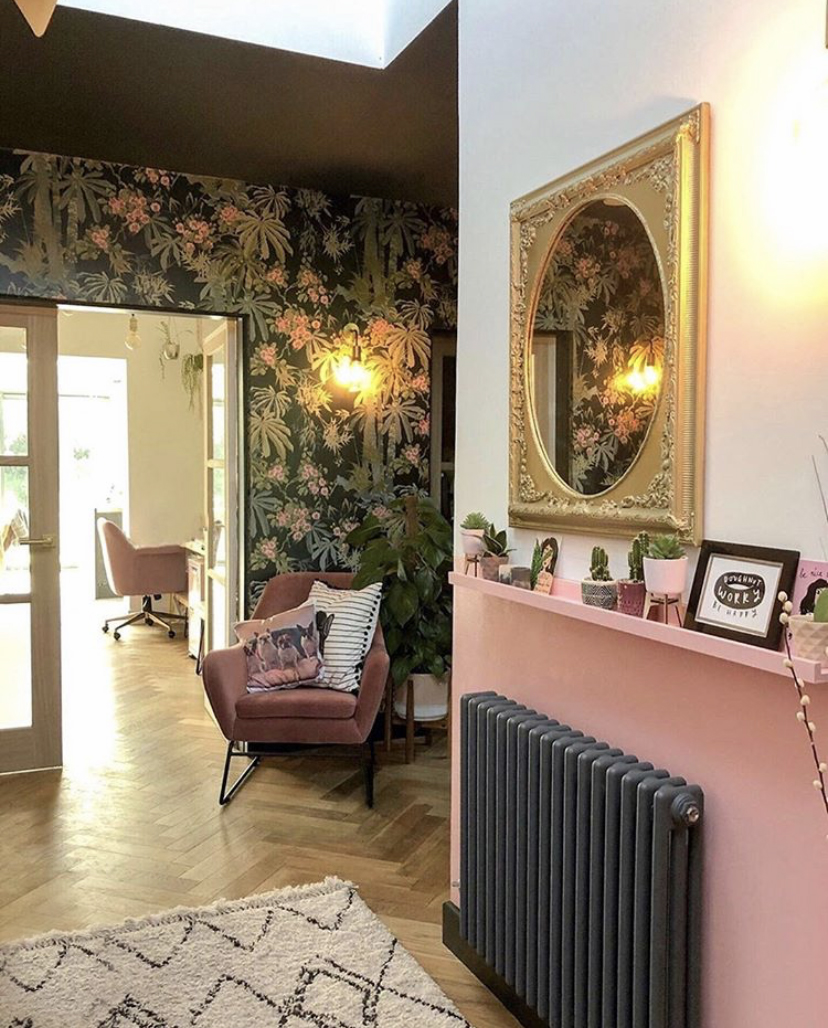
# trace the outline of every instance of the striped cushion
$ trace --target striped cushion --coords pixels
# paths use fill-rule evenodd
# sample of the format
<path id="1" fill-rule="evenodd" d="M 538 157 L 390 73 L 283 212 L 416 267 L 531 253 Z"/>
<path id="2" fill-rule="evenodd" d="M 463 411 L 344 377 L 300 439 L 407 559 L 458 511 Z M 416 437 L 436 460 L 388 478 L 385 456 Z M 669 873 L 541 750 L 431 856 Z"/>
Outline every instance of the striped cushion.
<path id="1" fill-rule="evenodd" d="M 359 687 L 364 659 L 371 645 L 376 628 L 381 600 L 381 582 L 359 590 L 335 589 L 320 581 L 314 581 L 308 599 L 316 605 L 321 647 L 324 661 L 324 671 L 320 686 L 343 691 L 355 691 Z"/>

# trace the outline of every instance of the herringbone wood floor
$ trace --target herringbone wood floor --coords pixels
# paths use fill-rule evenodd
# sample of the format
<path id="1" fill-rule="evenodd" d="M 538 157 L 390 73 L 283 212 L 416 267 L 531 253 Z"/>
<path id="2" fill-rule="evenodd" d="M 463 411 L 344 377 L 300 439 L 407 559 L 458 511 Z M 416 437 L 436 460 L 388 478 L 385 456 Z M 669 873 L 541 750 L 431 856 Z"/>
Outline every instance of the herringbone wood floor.
<path id="1" fill-rule="evenodd" d="M 360 772 L 355 756 L 321 752 L 266 761 L 234 801 L 222 810 L 216 800 L 224 750 L 223 740 L 203 707 L 201 686 L 181 640 L 170 641 L 160 629 L 127 629 L 120 644 L 98 632 L 97 615 L 68 610 L 64 617 L 65 770 L 0 778 L 0 939 L 7 940 L 49 931 L 109 922 L 181 905 L 197 905 L 336 875 L 356 882 L 364 899 L 417 958 L 477 1028 L 504 1028 L 517 1024 L 440 943 L 441 904 L 448 894 L 449 775 L 444 743 L 419 749 L 416 764 L 405 766 L 401 746 L 389 757 L 381 753 L 373 812 L 364 807 Z"/>

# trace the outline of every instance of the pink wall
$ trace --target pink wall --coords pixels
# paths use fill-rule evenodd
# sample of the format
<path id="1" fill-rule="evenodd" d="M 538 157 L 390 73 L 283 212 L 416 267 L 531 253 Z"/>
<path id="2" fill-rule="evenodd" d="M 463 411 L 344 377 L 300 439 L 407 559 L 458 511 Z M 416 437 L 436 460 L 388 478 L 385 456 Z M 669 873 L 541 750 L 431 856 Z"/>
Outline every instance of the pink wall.
<path id="1" fill-rule="evenodd" d="M 778 676 L 460 588 L 455 588 L 455 630 L 453 688 L 455 712 L 462 693 L 494 689 L 703 786 L 705 793 L 704 1025 L 708 1028 L 827 1028 L 828 1011 L 828 824 L 811 783 L 814 776 L 805 734 L 795 718 L 798 706 L 793 685 Z M 459 879 L 459 717 L 455 716 L 452 804 L 452 881 Z M 812 718 L 828 737 L 828 685 L 810 686 Z"/>

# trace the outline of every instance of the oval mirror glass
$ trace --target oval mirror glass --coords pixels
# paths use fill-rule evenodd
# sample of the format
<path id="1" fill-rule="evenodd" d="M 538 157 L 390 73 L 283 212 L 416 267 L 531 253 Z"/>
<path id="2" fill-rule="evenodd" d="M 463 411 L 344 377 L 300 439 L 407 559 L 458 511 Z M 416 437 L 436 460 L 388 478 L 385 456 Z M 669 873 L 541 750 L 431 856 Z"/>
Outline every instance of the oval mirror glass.
<path id="1" fill-rule="evenodd" d="M 665 323 L 665 302 L 658 262 L 648 234 L 637 213 L 622 200 L 601 199 L 582 207 L 558 234 L 549 257 L 540 290 L 529 353 L 530 387 L 535 425 L 549 461 L 562 481 L 579 494 L 594 495 L 610 490 L 630 470 L 644 443 L 659 400 L 663 370 Z"/>

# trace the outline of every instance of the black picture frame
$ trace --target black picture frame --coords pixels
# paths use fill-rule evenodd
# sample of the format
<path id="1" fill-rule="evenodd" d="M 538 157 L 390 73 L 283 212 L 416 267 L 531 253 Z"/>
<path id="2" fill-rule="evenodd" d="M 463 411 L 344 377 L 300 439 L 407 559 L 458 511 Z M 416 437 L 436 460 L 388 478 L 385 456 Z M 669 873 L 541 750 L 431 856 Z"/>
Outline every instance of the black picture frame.
<path id="1" fill-rule="evenodd" d="M 800 555 L 799 551 L 708 540 L 703 540 L 688 603 L 684 625 L 687 629 L 769 649 L 779 649 L 783 627 L 778 619 L 783 609 L 777 595 L 781 590 L 791 596 Z M 724 579 L 736 573 L 744 575 L 749 583 L 756 578 L 764 578 L 764 591 L 741 582 L 729 583 Z M 744 571 L 711 577 L 716 573 L 716 563 L 744 564 Z M 768 625 L 760 624 L 751 629 L 751 619 L 761 607 Z M 734 604 L 726 599 L 731 595 L 747 597 L 743 603 Z M 769 590 L 773 587 L 773 602 L 768 616 L 767 609 Z M 748 598 L 760 592 L 761 598 L 752 604 Z M 717 604 L 722 617 L 715 617 Z"/>

